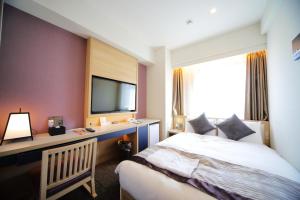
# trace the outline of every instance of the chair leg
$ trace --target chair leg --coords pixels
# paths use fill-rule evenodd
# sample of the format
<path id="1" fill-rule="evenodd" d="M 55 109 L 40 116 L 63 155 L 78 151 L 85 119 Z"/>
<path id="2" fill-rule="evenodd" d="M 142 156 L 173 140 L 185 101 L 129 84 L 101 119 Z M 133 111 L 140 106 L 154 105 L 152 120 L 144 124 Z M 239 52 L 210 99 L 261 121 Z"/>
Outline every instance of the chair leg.
<path id="1" fill-rule="evenodd" d="M 90 185 L 87 183 L 86 183 L 83 185 L 86 190 L 91 194 L 92 194 Z"/>
<path id="2" fill-rule="evenodd" d="M 46 195 L 42 194 L 40 194 L 40 198 L 39 196 L 40 200 L 46 200 Z"/>
<path id="3" fill-rule="evenodd" d="M 91 195 L 92 195 L 94 199 L 95 197 L 96 199 L 97 195 L 95 188 L 95 180 L 93 177 L 91 180 Z"/>

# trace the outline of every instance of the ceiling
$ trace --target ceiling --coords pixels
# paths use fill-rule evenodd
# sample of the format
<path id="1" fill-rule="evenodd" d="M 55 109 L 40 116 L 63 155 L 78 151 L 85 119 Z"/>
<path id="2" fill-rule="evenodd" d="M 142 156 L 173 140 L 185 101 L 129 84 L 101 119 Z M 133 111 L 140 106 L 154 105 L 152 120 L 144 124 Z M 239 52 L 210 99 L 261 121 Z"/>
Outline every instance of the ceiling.
<path id="1" fill-rule="evenodd" d="M 176 48 L 217 35 L 258 22 L 262 18 L 267 0 L 84 0 L 50 0 L 7 0 L 8 3 L 18 8 L 80 35 L 87 36 L 91 35 L 114 45 L 123 50 L 127 48 L 127 51 L 132 54 L 138 50 L 142 57 L 150 59 L 151 55 L 145 48 L 150 48 L 160 46 L 165 46 L 170 49 Z M 216 8 L 216 13 L 212 15 L 209 11 L 212 8 Z M 192 20 L 191 24 L 187 25 L 186 20 Z M 125 47 L 126 45 L 130 48 Z"/>
<path id="2" fill-rule="evenodd" d="M 262 17 L 265 6 L 266 0 L 132 0 L 128 1 L 124 0 L 88 0 L 89 5 L 108 18 L 113 22 L 118 23 L 141 37 L 151 46 L 166 46 L 171 49 L 179 47 L 195 41 L 202 40 L 206 38 L 238 28 L 258 22 Z M 216 8 L 217 12 L 213 15 L 209 12 L 211 8 Z M 185 24 L 188 19 L 192 19 L 193 23 L 189 25 Z"/>

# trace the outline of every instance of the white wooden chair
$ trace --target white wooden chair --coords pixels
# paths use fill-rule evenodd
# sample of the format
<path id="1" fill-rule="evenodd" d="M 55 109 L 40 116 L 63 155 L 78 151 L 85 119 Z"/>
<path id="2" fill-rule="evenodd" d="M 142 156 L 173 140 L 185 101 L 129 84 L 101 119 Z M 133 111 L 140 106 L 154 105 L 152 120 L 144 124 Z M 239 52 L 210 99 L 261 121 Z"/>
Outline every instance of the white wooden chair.
<path id="1" fill-rule="evenodd" d="M 93 139 L 70 145 L 43 151 L 42 156 L 41 174 L 40 181 L 40 200 L 52 199 L 56 199 L 77 188 L 83 185 L 94 198 L 97 196 L 95 189 L 95 178 L 94 180 L 97 146 L 97 139 Z"/>

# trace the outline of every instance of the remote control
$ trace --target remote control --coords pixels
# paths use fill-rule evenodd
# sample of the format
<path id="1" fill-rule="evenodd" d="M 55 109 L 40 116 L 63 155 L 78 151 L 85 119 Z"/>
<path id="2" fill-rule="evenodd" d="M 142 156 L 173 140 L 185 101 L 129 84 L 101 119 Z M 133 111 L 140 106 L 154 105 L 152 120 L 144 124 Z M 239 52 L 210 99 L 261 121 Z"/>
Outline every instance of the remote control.
<path id="1" fill-rule="evenodd" d="M 86 131 L 91 132 L 95 132 L 95 130 L 91 128 L 85 128 Z"/>

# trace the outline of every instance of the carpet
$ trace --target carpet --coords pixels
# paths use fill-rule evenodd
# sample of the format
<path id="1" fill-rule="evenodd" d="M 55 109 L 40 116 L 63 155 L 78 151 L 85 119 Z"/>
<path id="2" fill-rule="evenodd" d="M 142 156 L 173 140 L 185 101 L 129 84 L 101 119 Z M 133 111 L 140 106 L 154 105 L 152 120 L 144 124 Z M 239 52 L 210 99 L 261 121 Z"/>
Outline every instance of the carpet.
<path id="1" fill-rule="evenodd" d="M 95 177 L 95 184 L 97 196 L 96 200 L 119 200 L 119 184 L 118 177 L 114 171 L 116 167 L 120 161 L 118 160 L 112 160 L 114 161 L 109 161 L 102 164 L 96 166 Z M 36 195 L 33 193 L 36 191 L 32 182 L 32 177 L 28 174 L 25 174 L 12 178 L 8 180 L 3 183 L 0 183 L 0 188 L 1 200 L 34 200 Z M 89 193 L 82 187 L 79 188 L 71 192 L 60 198 L 60 200 L 91 200 L 93 199 Z"/>

